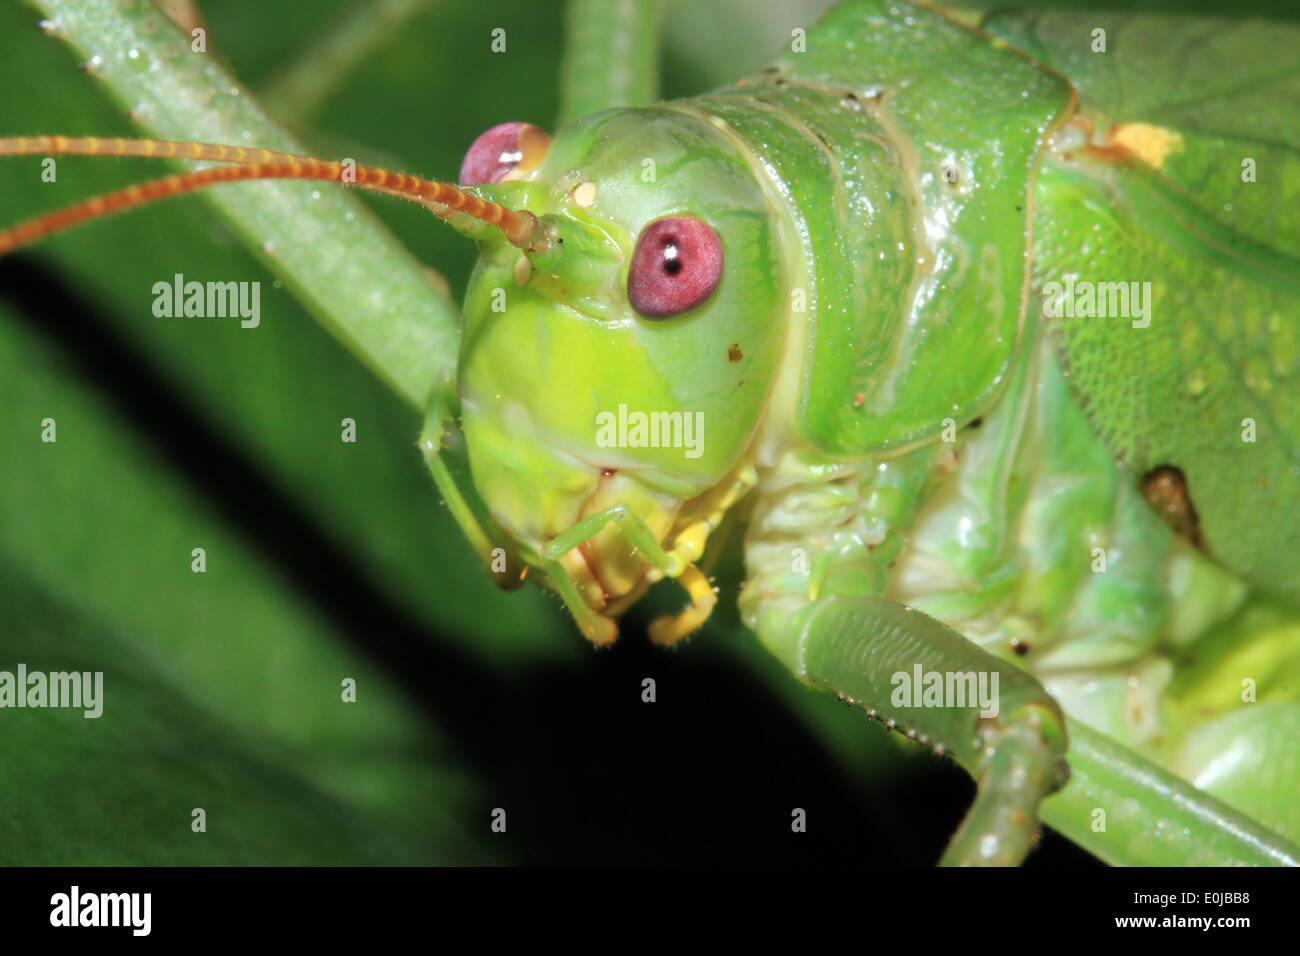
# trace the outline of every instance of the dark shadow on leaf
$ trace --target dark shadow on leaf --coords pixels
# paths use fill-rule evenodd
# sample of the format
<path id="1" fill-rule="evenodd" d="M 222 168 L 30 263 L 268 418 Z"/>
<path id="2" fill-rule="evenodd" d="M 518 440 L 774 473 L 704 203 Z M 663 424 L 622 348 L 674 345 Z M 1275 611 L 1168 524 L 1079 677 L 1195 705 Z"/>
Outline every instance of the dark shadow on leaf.
<path id="1" fill-rule="evenodd" d="M 877 781 L 864 794 L 818 742 L 758 685 L 718 654 L 664 653 L 643 641 L 647 612 L 635 611 L 624 621 L 624 640 L 575 664 L 553 664 L 504 678 L 485 669 L 430 622 L 390 599 L 360 564 L 231 436 L 218 429 L 178 382 L 115 330 L 113 323 L 70 279 L 32 256 L 0 260 L 0 296 L 57 350 L 77 373 L 267 560 L 302 599 L 321 610 L 357 650 L 370 658 L 453 739 L 459 760 L 478 776 L 484 800 L 480 816 L 464 824 L 487 829 L 492 808 L 506 808 L 509 833 L 500 836 L 502 856 L 521 862 L 932 864 L 964 810 L 970 783 L 953 765 L 928 760 L 906 779 Z M 1092 858 L 1051 834 L 1034 863 L 1087 864 Z M 808 832 L 793 835 L 789 822 L 795 806 L 807 810 Z M 642 703 L 641 684 L 647 676 L 657 681 L 657 703 Z"/>

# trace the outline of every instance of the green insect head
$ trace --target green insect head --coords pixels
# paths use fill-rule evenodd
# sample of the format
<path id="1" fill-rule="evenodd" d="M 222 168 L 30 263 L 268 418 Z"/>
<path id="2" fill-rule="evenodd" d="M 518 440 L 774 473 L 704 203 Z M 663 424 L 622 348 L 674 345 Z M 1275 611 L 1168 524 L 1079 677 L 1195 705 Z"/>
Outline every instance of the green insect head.
<path id="1" fill-rule="evenodd" d="M 482 253 L 467 290 L 458 374 L 465 437 L 476 489 L 517 557 L 544 572 L 590 638 L 603 643 L 615 638 L 613 618 L 661 576 L 682 576 L 696 611 L 651 632 L 655 640 L 673 640 L 702 621 L 714 597 L 693 565 L 720 513 L 744 488 L 751 447 L 776 376 L 786 334 L 787 269 L 776 241 L 772 208 L 748 162 L 722 132 L 701 119 L 666 108 L 607 111 L 569 127 L 547 144 L 534 128 L 511 123 L 486 132 L 471 149 L 461 174 L 476 195 L 537 218 L 529 235 L 473 228 Z"/>

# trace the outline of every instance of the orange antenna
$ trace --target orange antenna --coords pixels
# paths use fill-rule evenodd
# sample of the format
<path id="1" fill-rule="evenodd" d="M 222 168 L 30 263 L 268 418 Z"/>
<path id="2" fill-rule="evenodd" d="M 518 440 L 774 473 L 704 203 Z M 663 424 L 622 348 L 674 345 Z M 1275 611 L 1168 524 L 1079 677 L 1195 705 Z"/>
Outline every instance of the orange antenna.
<path id="1" fill-rule="evenodd" d="M 251 164 L 304 159 L 309 157 L 257 148 L 253 149 L 188 141 L 94 137 L 32 136 L 0 138 L 0 156 L 41 155 L 81 155 L 119 157 L 169 158 L 242 164 Z"/>
<path id="2" fill-rule="evenodd" d="M 174 141 L 57 137 L 0 137 L 0 155 L 69 154 L 184 158 L 234 163 L 173 175 L 92 198 L 0 231 L 0 256 L 47 235 L 102 216 L 219 183 L 279 179 L 319 180 L 357 186 L 421 203 L 445 221 L 463 215 L 500 228 L 511 243 L 524 249 L 544 243 L 543 228 L 534 214 L 488 201 L 449 184 L 371 167 L 358 166 L 266 150 Z"/>

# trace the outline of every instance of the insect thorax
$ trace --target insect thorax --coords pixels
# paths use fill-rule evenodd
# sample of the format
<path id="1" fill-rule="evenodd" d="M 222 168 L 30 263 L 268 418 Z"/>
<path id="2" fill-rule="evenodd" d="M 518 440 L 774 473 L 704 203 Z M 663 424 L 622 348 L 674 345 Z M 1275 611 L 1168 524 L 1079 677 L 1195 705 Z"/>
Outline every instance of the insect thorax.
<path id="1" fill-rule="evenodd" d="M 745 548 L 749 579 L 740 603 L 748 624 L 762 634 L 799 635 L 799 617 L 815 598 L 829 594 L 880 595 L 917 607 L 955 628 L 986 649 L 1035 672 L 1072 712 L 1081 710 L 1118 738 L 1136 744 L 1162 733 L 1160 698 L 1173 672 L 1167 656 L 1218 623 L 1240 604 L 1246 589 L 1180 539 L 1150 510 L 1128 474 L 1116 468 L 1070 395 L 1049 346 L 1037 343 L 1025 350 L 996 406 L 981 419 L 943 431 L 937 440 L 903 453 L 833 462 L 805 447 L 791 450 L 763 474 Z M 1200 598 L 1191 614 L 1180 600 L 1191 590 Z M 788 656 L 792 648 L 772 647 L 777 656 Z"/>
<path id="2" fill-rule="evenodd" d="M 1026 306 L 1025 244 L 1031 175 L 1050 132 L 1070 112 L 1069 84 L 1028 59 L 933 13 L 909 5 L 842 4 L 808 34 L 806 51 L 795 51 L 736 86 L 672 105 L 707 117 L 738 141 L 793 221 L 797 254 L 806 274 L 790 278 L 791 319 L 808 323 L 805 385 L 796 414 L 800 434 L 829 455 L 858 455 L 936 436 L 946 415 L 961 420 L 977 415 L 998 393 L 1011 359 Z M 971 85 L 963 71 L 949 69 L 949 58 L 969 69 L 982 67 L 980 83 Z M 886 43 L 891 56 L 872 55 Z"/>

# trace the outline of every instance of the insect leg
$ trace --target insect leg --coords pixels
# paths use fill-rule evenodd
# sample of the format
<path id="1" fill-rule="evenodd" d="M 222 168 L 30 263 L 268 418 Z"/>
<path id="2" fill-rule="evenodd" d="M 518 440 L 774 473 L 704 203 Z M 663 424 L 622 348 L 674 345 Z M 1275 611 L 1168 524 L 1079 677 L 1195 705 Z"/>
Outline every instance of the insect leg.
<path id="1" fill-rule="evenodd" d="M 688 564 L 680 556 L 665 550 L 655 536 L 638 516 L 623 501 L 614 505 L 583 518 L 547 543 L 543 549 L 543 558 L 556 560 L 596 535 L 610 522 L 616 523 L 637 551 L 641 552 L 654 568 L 669 577 L 678 577 Z"/>
<path id="2" fill-rule="evenodd" d="M 1229 619 L 1213 624 L 1192 643 L 1166 648 L 1181 665 L 1159 698 L 1159 729 L 1154 737 L 1124 736 L 1125 724 L 1105 723 L 1106 715 L 1094 709 L 1081 709 L 1076 715 L 1093 725 L 1069 725 L 1072 778 L 1066 789 L 1043 803 L 1043 820 L 1072 840 L 1109 863 L 1132 865 L 1300 865 L 1300 849 L 1295 845 L 1300 831 L 1300 751 L 1293 745 L 1300 735 L 1300 620 L 1293 609 L 1266 596 L 1255 595 Z M 1213 587 L 1212 579 L 1200 576 L 1182 599 L 1203 600 Z M 1049 677 L 1048 684 L 1070 708 L 1070 693 Z"/>
<path id="3" fill-rule="evenodd" d="M 658 79 L 656 66 L 662 0 L 569 0 L 566 13 L 566 48 L 561 81 L 560 125 L 565 124 L 609 108 L 647 105 L 658 99 Z"/>
<path id="4" fill-rule="evenodd" d="M 443 443 L 448 432 L 447 423 L 451 416 L 451 403 L 449 393 L 441 388 L 435 392 L 418 444 L 433 478 L 449 510 L 483 564 L 493 570 L 495 579 L 506 590 L 517 588 L 522 581 L 522 567 L 505 552 L 507 563 L 503 569 L 494 567 L 495 548 L 489 536 L 451 474 L 443 457 Z"/>
<path id="5" fill-rule="evenodd" d="M 716 594 L 705 576 L 678 549 L 667 552 L 638 515 L 622 501 L 585 518 L 545 544 L 542 554 L 547 572 L 577 622 L 589 639 L 602 644 L 613 640 L 614 634 L 607 631 L 613 624 L 608 618 L 595 614 L 579 594 L 569 574 L 559 562 L 562 557 L 600 532 L 610 522 L 616 523 L 636 550 L 644 556 L 654 570 L 664 576 L 678 578 L 690 597 L 692 602 L 677 615 L 656 620 L 650 627 L 651 640 L 662 645 L 674 643 L 702 625 L 716 605 Z"/>
<path id="6" fill-rule="evenodd" d="M 677 615 L 658 618 L 649 626 L 649 635 L 653 643 L 668 646 L 687 636 L 705 623 L 717 602 L 716 592 L 706 576 L 693 564 L 688 566 L 678 579 L 690 596 L 691 602 Z"/>
<path id="7" fill-rule="evenodd" d="M 612 644 L 617 637 L 617 626 L 611 618 L 596 611 L 584 600 L 568 570 L 563 566 L 558 558 L 546 557 L 543 562 L 543 568 L 553 586 L 585 637 L 594 644 L 601 646 Z"/>
<path id="8" fill-rule="evenodd" d="M 667 577 L 679 577 L 702 556 L 707 538 L 718 526 L 738 499 L 753 487 L 757 480 L 756 472 L 751 465 L 738 472 L 708 510 L 676 533 L 672 549 L 664 549 L 654 535 L 628 506 L 622 502 L 584 518 L 550 541 L 545 548 L 544 557 L 558 558 L 596 535 L 611 521 L 617 523 L 636 549 L 642 553 L 656 571 Z"/>
<path id="9" fill-rule="evenodd" d="M 1300 865 L 1300 850 L 1274 831 L 1241 814 L 1196 787 L 1083 724 L 1069 720 L 1071 780 L 1063 790 L 1042 802 L 1041 816 L 1053 828 L 1113 864 L 1155 866 Z"/>
<path id="10" fill-rule="evenodd" d="M 758 478 L 753 465 L 747 465 L 736 472 L 707 511 L 684 527 L 673 536 L 673 548 L 668 553 L 675 556 L 685 565 L 694 564 L 703 556 L 707 540 L 730 512 L 735 503 L 756 485 Z"/>
<path id="11" fill-rule="evenodd" d="M 781 622 L 796 633 L 773 634 L 760 625 L 760 637 L 804 681 L 834 693 L 912 739 L 952 756 L 973 775 L 978 785 L 976 800 L 941 861 L 946 865 L 1015 865 L 1022 861 L 1032 847 L 1037 831 L 1039 802 L 1067 781 L 1065 720 L 1057 704 L 1033 676 L 993 656 L 933 618 L 884 598 L 832 596 L 820 598 L 791 615 L 768 616 L 768 626 Z M 978 686 L 993 693 L 978 692 L 954 700 L 954 689 Z M 938 674 L 940 694 L 932 700 L 928 677 Z M 927 678 L 924 698 L 919 692 L 923 674 Z"/>

